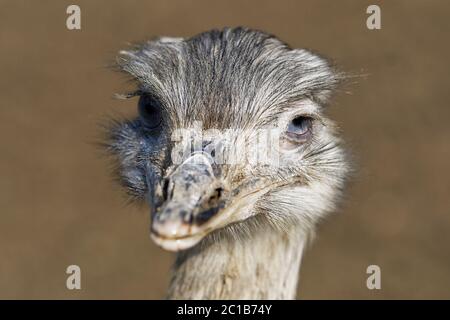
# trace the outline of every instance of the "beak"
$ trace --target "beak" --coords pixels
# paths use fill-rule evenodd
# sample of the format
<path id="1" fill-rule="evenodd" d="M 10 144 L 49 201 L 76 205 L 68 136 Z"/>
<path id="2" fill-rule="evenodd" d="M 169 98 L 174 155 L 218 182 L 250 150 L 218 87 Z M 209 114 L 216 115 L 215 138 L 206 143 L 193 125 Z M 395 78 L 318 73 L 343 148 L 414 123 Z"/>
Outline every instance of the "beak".
<path id="1" fill-rule="evenodd" d="M 164 179 L 161 192 L 163 203 L 152 211 L 151 232 L 151 237 L 157 244 L 167 250 L 176 251 L 187 249 L 195 245 L 207 234 L 217 227 L 221 210 L 226 204 L 226 193 L 222 183 L 214 174 L 211 157 L 203 153 L 196 153 L 188 158 Z"/>

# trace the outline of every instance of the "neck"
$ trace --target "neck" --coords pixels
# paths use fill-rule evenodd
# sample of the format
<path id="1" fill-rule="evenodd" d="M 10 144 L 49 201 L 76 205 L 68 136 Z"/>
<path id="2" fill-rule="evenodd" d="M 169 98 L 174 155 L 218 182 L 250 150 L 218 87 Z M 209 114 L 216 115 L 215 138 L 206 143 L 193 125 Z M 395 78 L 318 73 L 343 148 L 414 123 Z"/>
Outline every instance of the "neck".
<path id="1" fill-rule="evenodd" d="M 295 230 L 280 231 L 259 229 L 250 236 L 239 238 L 224 237 L 218 241 L 208 241 L 184 252 L 178 254 L 174 267 L 168 298 L 173 299 L 294 299 L 296 295 L 298 276 L 302 253 L 307 238 L 298 227 L 291 227 Z"/>

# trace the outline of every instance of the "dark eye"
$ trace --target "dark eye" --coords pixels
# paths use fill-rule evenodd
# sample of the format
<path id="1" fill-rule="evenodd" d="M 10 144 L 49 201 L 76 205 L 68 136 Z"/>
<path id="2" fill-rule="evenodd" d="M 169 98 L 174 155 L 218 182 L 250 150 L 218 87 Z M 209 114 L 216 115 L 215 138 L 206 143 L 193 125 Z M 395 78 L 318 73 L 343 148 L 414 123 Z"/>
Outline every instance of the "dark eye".
<path id="1" fill-rule="evenodd" d="M 302 142 L 309 138 L 311 134 L 312 129 L 313 119 L 309 117 L 305 116 L 299 116 L 290 121 L 287 130 L 287 134 L 288 138 L 292 139 L 299 142 Z"/>
<path id="2" fill-rule="evenodd" d="M 158 100 L 154 97 L 150 95 L 141 95 L 139 99 L 138 106 L 138 111 L 140 116 L 144 123 L 147 128 L 152 129 L 159 127 L 162 121 L 161 106 Z"/>

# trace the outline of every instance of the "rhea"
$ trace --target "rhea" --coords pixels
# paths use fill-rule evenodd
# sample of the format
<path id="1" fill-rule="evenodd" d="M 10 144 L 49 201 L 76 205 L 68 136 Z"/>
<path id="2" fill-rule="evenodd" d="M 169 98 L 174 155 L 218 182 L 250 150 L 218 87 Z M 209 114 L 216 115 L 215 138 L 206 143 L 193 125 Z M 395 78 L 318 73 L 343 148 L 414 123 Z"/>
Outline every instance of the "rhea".
<path id="1" fill-rule="evenodd" d="M 117 60 L 119 68 L 135 80 L 136 90 L 123 96 L 127 98 L 139 96 L 137 118 L 117 121 L 110 127 L 107 147 L 117 161 L 117 171 L 121 182 L 133 199 L 148 202 L 151 216 L 151 238 L 162 248 L 177 252 L 168 294 L 170 299 L 295 299 L 302 254 L 319 220 L 333 210 L 343 187 L 348 168 L 336 125 L 323 114 L 330 96 L 342 77 L 325 59 L 305 49 L 293 49 L 272 35 L 245 28 L 227 28 L 205 32 L 187 39 L 162 37 L 121 52 Z M 195 140 L 191 135 L 181 143 L 177 132 L 199 125 L 203 131 L 217 132 L 201 139 L 201 143 L 184 143 Z M 248 161 L 254 151 L 263 154 L 267 151 L 276 153 L 276 165 L 266 161 Z M 259 143 L 260 132 L 269 129 L 279 132 L 271 143 Z M 225 150 L 241 156 L 237 161 L 215 161 L 218 154 Z M 229 135 L 222 134 L 230 129 L 239 134 Z"/>

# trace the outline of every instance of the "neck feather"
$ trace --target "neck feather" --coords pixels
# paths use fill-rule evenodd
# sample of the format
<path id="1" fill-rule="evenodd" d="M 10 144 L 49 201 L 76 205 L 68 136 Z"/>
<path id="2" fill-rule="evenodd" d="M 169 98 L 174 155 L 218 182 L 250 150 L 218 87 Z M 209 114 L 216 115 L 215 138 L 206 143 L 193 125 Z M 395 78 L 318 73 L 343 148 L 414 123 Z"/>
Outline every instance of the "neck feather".
<path id="1" fill-rule="evenodd" d="M 302 254 L 307 238 L 304 232 L 297 226 L 292 226 L 290 230 L 259 229 L 250 236 L 238 239 L 229 237 L 223 241 L 210 241 L 206 244 L 202 243 L 191 249 L 178 254 L 173 270 L 173 275 L 168 295 L 168 299 L 295 299 L 298 275 Z"/>

